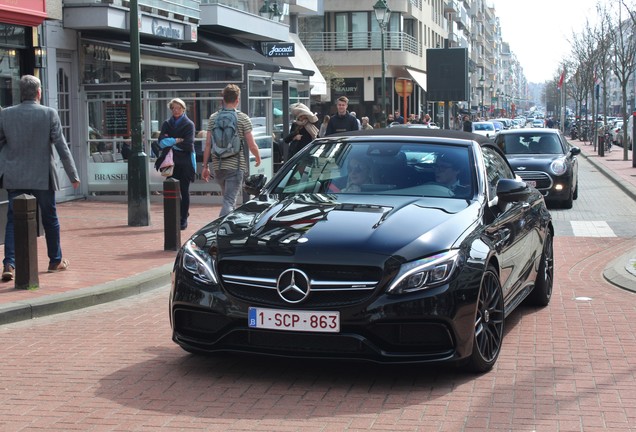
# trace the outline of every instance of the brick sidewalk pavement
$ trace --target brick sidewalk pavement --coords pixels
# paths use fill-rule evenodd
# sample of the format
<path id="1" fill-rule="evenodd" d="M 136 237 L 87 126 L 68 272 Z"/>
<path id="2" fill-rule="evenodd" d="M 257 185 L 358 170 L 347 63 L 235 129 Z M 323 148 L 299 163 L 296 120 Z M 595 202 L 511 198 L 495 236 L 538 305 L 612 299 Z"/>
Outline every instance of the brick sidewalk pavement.
<path id="1" fill-rule="evenodd" d="M 39 288 L 34 290 L 14 289 L 14 281 L 0 283 L 0 324 L 15 320 L 7 318 L 3 319 L 4 312 L 19 309 L 21 317 L 26 305 L 41 305 L 51 301 L 62 300 L 68 301 L 69 296 L 82 296 L 88 293 L 68 294 L 95 287 L 101 293 L 128 285 L 134 290 L 136 286 L 164 284 L 169 282 L 170 269 L 176 255 L 176 251 L 164 251 L 163 203 L 152 203 L 150 207 L 150 225 L 146 227 L 128 227 L 128 202 L 107 202 L 88 199 L 59 203 L 58 212 L 61 228 L 61 237 L 63 256 L 70 261 L 69 270 L 58 273 L 47 273 L 48 260 L 44 235 L 37 238 Z M 180 233 L 182 243 L 197 229 L 218 215 L 219 206 L 213 205 L 193 204 L 190 210 L 189 227 Z M 33 316 L 37 316 L 38 312 L 33 311 Z"/>

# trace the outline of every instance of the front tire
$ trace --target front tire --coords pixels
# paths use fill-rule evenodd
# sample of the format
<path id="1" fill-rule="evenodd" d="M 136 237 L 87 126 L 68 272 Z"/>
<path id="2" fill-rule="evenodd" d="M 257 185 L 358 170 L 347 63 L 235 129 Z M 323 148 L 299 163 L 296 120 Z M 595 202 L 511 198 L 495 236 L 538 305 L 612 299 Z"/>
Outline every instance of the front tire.
<path id="1" fill-rule="evenodd" d="M 473 347 L 471 356 L 467 367 L 473 372 L 484 373 L 492 369 L 498 357 L 502 346 L 504 325 L 504 305 L 502 289 L 496 270 L 493 266 L 489 264 L 482 278 L 475 320 Z"/>
<path id="2" fill-rule="evenodd" d="M 571 209 L 573 206 L 573 200 L 574 200 L 573 196 L 574 194 L 572 190 L 571 190 L 567 199 L 566 199 L 561 202 L 562 208 L 567 209 Z"/>
<path id="3" fill-rule="evenodd" d="M 535 282 L 534 288 L 529 297 L 529 301 L 535 306 L 544 307 L 548 305 L 550 301 L 553 289 L 554 264 L 553 245 L 553 238 L 549 228 L 544 241 L 544 247 L 538 272 Z"/>

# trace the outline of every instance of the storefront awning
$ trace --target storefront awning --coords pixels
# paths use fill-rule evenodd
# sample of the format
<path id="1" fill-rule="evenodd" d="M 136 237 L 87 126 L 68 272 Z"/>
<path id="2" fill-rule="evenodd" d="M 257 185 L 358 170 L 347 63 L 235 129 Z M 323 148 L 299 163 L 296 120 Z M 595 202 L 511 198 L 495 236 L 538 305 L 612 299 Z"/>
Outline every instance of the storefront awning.
<path id="1" fill-rule="evenodd" d="M 2 2 L 2 10 L 0 10 L 0 22 L 5 23 L 26 26 L 30 26 L 34 27 L 40 25 L 44 21 L 47 16 L 46 9 L 46 4 L 45 0 L 21 0 L 18 6 L 18 1 Z"/>
<path id="2" fill-rule="evenodd" d="M 229 59 L 241 62 L 247 65 L 252 65 L 254 66 L 247 69 L 255 69 L 270 72 L 279 72 L 280 66 L 276 64 L 261 54 L 240 43 L 237 41 L 217 39 L 213 40 L 200 33 L 197 45 L 206 49 L 206 51 L 214 55 L 220 55 Z"/>
<path id="3" fill-rule="evenodd" d="M 154 56 L 141 54 L 140 59 L 140 64 L 167 67 L 175 67 L 185 69 L 199 69 L 198 63 L 193 61 L 179 60 L 178 62 L 171 58 Z M 110 61 L 122 63 L 131 63 L 130 53 L 121 51 L 111 50 L 109 53 L 109 57 Z"/>
<path id="4" fill-rule="evenodd" d="M 297 34 L 289 33 L 289 41 L 295 43 L 295 57 L 288 57 L 288 58 L 293 67 L 299 69 L 304 69 L 313 71 L 315 73 L 310 77 L 311 91 L 311 95 L 327 95 L 327 90 L 326 81 L 315 63 L 301 41 Z"/>
<path id="5" fill-rule="evenodd" d="M 406 68 L 407 71 L 411 76 L 416 83 L 425 91 L 427 91 L 427 75 L 423 72 L 418 71 L 410 68 Z"/>

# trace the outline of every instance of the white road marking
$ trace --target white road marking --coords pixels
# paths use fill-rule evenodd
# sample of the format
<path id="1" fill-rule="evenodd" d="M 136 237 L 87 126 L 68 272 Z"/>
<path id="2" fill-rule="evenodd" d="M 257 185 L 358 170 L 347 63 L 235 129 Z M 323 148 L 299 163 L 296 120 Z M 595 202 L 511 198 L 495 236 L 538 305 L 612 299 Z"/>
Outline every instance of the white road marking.
<path id="1" fill-rule="evenodd" d="M 570 221 L 574 235 L 574 236 L 587 237 L 617 237 L 613 231 L 605 221 Z"/>

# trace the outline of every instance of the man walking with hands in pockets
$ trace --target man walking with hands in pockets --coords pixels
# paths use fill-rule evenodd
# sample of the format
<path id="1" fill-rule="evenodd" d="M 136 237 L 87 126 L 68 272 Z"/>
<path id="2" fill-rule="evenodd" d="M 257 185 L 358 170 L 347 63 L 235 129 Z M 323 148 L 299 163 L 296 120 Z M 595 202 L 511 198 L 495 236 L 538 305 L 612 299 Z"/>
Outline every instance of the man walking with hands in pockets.
<path id="1" fill-rule="evenodd" d="M 15 246 L 13 212 L 13 199 L 24 193 L 35 196 L 39 207 L 45 234 L 49 261 L 48 272 L 59 272 L 67 269 L 70 261 L 63 259 L 60 241 L 60 227 L 57 215 L 55 193 L 59 186 L 52 146 L 56 149 L 68 178 L 76 190 L 80 184 L 78 172 L 62 131 L 60 119 L 55 109 L 40 105 L 42 95 L 41 82 L 37 77 L 30 75 L 23 75 L 20 81 L 21 103 L 0 111 L 0 176 L 3 186 L 8 192 L 9 202 L 5 232 L 5 252 L 2 280 L 9 281 L 14 278 L 15 260 Z"/>

